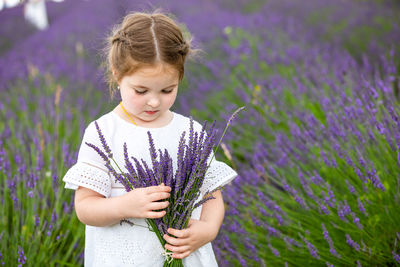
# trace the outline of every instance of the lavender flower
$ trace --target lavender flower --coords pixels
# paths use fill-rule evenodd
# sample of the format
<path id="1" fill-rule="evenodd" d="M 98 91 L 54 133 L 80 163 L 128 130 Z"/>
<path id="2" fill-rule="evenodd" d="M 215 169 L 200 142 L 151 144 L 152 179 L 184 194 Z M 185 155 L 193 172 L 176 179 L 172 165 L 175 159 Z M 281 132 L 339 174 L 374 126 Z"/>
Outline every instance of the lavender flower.
<path id="1" fill-rule="evenodd" d="M 340 258 L 341 256 L 338 254 L 333 245 L 333 242 L 329 235 L 329 233 L 326 228 L 324 224 L 322 222 L 321 226 L 322 225 L 324 239 L 328 242 L 330 249 L 330 253 L 336 257 Z"/>
<path id="2" fill-rule="evenodd" d="M 173 188 L 175 196 L 177 195 L 180 189 L 183 184 L 182 178 L 184 151 L 184 147 L 185 141 L 184 137 L 186 133 L 187 132 L 183 132 L 181 135 L 178 147 L 177 164 L 177 170 L 175 176 L 175 187 Z"/>
<path id="3" fill-rule="evenodd" d="M 94 149 L 101 157 L 106 163 L 109 163 L 110 161 L 107 155 L 102 151 L 95 145 L 87 142 L 85 142 L 85 144 Z"/>
<path id="4" fill-rule="evenodd" d="M 319 185 L 323 183 L 323 179 L 321 177 L 318 173 L 315 173 L 315 175 L 310 177 L 310 179 L 314 184 Z"/>
<path id="5" fill-rule="evenodd" d="M 310 242 L 299 233 L 300 236 L 304 242 L 305 242 L 311 256 L 317 259 L 320 259 L 320 256 L 318 255 L 318 251 L 312 243 Z"/>
<path id="6" fill-rule="evenodd" d="M 139 187 L 140 182 L 138 181 L 138 177 L 136 172 L 130 160 L 128 155 L 127 146 L 125 142 L 124 143 L 124 153 L 125 167 L 128 171 L 130 175 L 129 176 L 130 179 L 129 180 L 130 184 L 134 187 Z"/>
<path id="7" fill-rule="evenodd" d="M 154 141 L 151 135 L 150 131 L 148 131 L 147 134 L 148 134 L 149 144 L 150 156 L 153 164 L 153 168 L 155 168 L 158 162 L 157 161 L 157 153 L 155 148 Z"/>
<path id="8" fill-rule="evenodd" d="M 397 254 L 396 254 L 394 250 L 392 252 L 393 258 L 396 262 L 400 264 L 400 256 Z"/>
<path id="9" fill-rule="evenodd" d="M 294 239 L 287 236 L 284 236 L 283 239 L 286 245 L 287 249 L 291 250 L 292 252 L 293 250 L 292 246 L 299 246 L 297 242 Z"/>
<path id="10" fill-rule="evenodd" d="M 282 184 L 284 189 L 293 196 L 297 203 L 298 202 L 303 208 L 308 209 L 308 208 L 303 199 L 298 195 L 297 190 L 294 189 L 290 187 L 287 183 L 288 182 L 283 181 Z"/>
<path id="11" fill-rule="evenodd" d="M 345 180 L 346 184 L 347 185 L 350 192 L 350 193 L 354 194 L 355 193 L 355 189 L 354 186 L 351 185 L 348 181 L 349 180 Z"/>
<path id="12" fill-rule="evenodd" d="M 330 212 L 326 206 L 322 204 L 318 201 L 317 204 L 318 202 L 318 207 L 327 215 L 331 214 L 330 213 Z"/>
<path id="13" fill-rule="evenodd" d="M 272 252 L 276 257 L 280 257 L 280 254 L 278 250 L 274 248 L 271 244 L 268 244 L 268 246 Z"/>
<path id="14" fill-rule="evenodd" d="M 243 107 L 241 107 L 234 112 L 228 121 L 227 126 L 228 128 L 231 122 L 232 124 L 232 122 L 240 111 L 246 108 L 245 107 L 244 105 Z"/>
<path id="15" fill-rule="evenodd" d="M 351 213 L 353 220 L 353 222 L 360 230 L 363 229 L 362 224 L 361 226 L 359 218 L 354 214 L 356 213 L 352 212 Z"/>
<path id="16" fill-rule="evenodd" d="M 207 201 L 213 199 L 215 199 L 215 196 L 214 198 L 211 194 L 211 196 L 206 197 L 201 200 L 193 206 L 193 210 L 194 209 L 203 204 Z"/>
<path id="17" fill-rule="evenodd" d="M 368 213 L 367 213 L 363 204 L 359 198 L 357 198 L 358 206 L 360 210 L 364 215 L 368 216 Z"/>
<path id="18" fill-rule="evenodd" d="M 40 223 L 40 218 L 36 213 L 35 218 L 35 227 L 39 227 Z"/>
<path id="19" fill-rule="evenodd" d="M 19 265 L 17 266 L 21 266 L 25 264 L 27 259 L 26 258 L 24 254 L 24 251 L 22 247 L 20 246 L 18 246 L 18 261 Z"/>
<path id="20" fill-rule="evenodd" d="M 277 237 L 280 237 L 281 235 L 280 231 L 274 228 L 275 227 L 267 226 L 267 228 L 269 235 Z"/>
<path id="21" fill-rule="evenodd" d="M 344 200 L 344 205 L 338 204 L 338 216 L 344 221 L 346 221 L 346 216 L 351 213 L 351 209 L 349 205 L 348 205 L 346 200 Z"/>
<path id="22" fill-rule="evenodd" d="M 351 238 L 349 234 L 344 235 L 346 236 L 346 241 L 350 247 L 354 248 L 357 251 L 359 251 L 360 247 L 358 243 L 357 243 L 353 240 Z"/>
<path id="23" fill-rule="evenodd" d="M 95 124 L 99 138 L 103 147 L 107 154 L 110 159 L 111 157 L 112 159 L 113 155 L 110 148 L 109 147 L 106 142 L 103 134 L 102 133 L 100 128 L 96 120 L 95 123 Z"/>

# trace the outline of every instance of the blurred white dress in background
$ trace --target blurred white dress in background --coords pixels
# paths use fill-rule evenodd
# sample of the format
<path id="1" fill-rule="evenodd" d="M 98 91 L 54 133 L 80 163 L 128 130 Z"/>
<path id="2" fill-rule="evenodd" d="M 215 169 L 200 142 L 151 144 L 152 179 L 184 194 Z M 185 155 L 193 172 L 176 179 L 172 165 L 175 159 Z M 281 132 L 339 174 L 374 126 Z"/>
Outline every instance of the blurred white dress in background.
<path id="1" fill-rule="evenodd" d="M 10 8 L 16 6 L 20 3 L 20 0 L 0 0 L 0 10 L 4 8 Z"/>
<path id="2" fill-rule="evenodd" d="M 27 1 L 21 0 L 0 0 L 0 11 L 5 8 L 12 8 L 20 4 L 24 4 L 24 16 L 25 20 L 34 25 L 37 29 L 42 30 L 46 29 L 49 25 L 48 20 L 46 9 L 45 0 L 25 0 Z M 50 0 L 56 2 L 62 2 L 65 0 Z"/>
<path id="3" fill-rule="evenodd" d="M 27 1 L 24 7 L 24 16 L 26 20 L 32 24 L 37 28 L 40 30 L 45 30 L 48 26 L 48 20 L 46 10 L 45 1 L 43 0 L 31 0 Z"/>

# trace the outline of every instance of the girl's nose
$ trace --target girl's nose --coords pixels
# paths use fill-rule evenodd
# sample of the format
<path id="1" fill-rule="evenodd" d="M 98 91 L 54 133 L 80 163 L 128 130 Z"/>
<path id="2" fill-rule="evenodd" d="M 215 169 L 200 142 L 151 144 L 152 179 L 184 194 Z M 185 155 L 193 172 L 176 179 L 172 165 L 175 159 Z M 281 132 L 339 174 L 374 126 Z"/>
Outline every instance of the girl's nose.
<path id="1" fill-rule="evenodd" d="M 152 107 L 158 107 L 160 104 L 160 102 L 158 98 L 154 97 L 153 97 L 149 99 L 147 104 Z"/>

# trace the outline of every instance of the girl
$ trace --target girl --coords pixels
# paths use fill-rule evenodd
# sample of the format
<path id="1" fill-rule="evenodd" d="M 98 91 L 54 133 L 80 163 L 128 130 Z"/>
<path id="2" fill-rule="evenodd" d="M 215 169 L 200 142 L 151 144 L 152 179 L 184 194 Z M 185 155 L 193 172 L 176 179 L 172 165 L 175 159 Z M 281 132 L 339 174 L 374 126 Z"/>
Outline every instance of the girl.
<path id="1" fill-rule="evenodd" d="M 85 266 L 163 266 L 165 249 L 173 252 L 172 257 L 183 259 L 184 266 L 218 266 L 210 243 L 216 237 L 224 217 L 224 204 L 220 190 L 212 194 L 215 198 L 194 210 L 188 227 L 182 230 L 170 229 L 164 237 L 167 243 L 163 249 L 154 232 L 149 231 L 145 218 L 161 218 L 167 212 L 158 210 L 165 209 L 170 203 L 158 201 L 168 199 L 171 188 L 163 185 L 135 189 L 127 193 L 122 184 L 110 176 L 101 157 L 85 143 L 90 143 L 102 147 L 93 121 L 86 128 L 78 156 L 77 163 L 70 168 L 63 179 L 66 188 L 75 190 L 75 208 L 78 219 L 85 224 Z M 162 13 L 133 13 L 126 16 L 121 23 L 114 28 L 109 38 L 106 52 L 110 86 L 117 83 L 122 102 L 111 111 L 96 120 L 119 166 L 124 166 L 123 142 L 127 143 L 129 154 L 139 159 L 142 158 L 151 165 L 148 142 L 147 131 L 151 131 L 156 147 L 168 150 L 170 155 L 174 157 L 174 171 L 177 166 L 176 159 L 179 138 L 182 132 L 189 129 L 189 118 L 170 110 L 176 98 L 179 84 L 183 77 L 186 56 L 191 52 L 190 41 L 184 39 L 181 31 L 174 21 Z M 200 193 L 204 193 L 223 186 L 237 176 L 236 172 L 224 163 L 214 160 L 209 168 Z M 194 130 L 200 132 L 202 126 L 195 121 Z"/>

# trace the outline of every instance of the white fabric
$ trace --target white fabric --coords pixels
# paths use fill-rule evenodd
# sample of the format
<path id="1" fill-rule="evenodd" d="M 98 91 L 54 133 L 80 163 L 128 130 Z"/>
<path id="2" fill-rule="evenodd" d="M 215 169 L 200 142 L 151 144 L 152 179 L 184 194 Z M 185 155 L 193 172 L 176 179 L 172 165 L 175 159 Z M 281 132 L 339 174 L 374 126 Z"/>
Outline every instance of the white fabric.
<path id="1" fill-rule="evenodd" d="M 80 186 L 86 187 L 99 193 L 106 197 L 110 197 L 111 191 L 111 179 L 109 174 L 107 170 L 102 169 L 98 167 L 85 162 L 78 162 L 70 168 L 66 174 L 63 179 L 66 184 L 65 188 L 77 190 L 76 189 Z"/>
<path id="2" fill-rule="evenodd" d="M 45 0 L 28 0 L 24 7 L 24 16 L 27 21 L 31 23 L 40 30 L 44 30 L 44 29 L 48 28 L 48 19 L 46 9 Z"/>
<path id="3" fill-rule="evenodd" d="M 98 227 L 86 225 L 85 242 L 85 267 L 97 266 L 163 266 L 164 259 L 162 255 L 163 249 L 155 234 L 147 229 L 147 225 L 145 219 L 127 218 L 136 225 L 134 226 L 125 223 L 104 227 Z M 123 152 L 123 143 L 127 142 L 128 154 L 139 159 L 143 158 L 151 167 L 147 130 L 152 133 L 156 149 L 167 149 L 173 160 L 173 169 L 176 170 L 177 149 L 181 133 L 186 130 L 186 142 L 188 142 L 190 122 L 189 118 L 173 112 L 174 117 L 168 125 L 160 128 L 146 128 L 134 125 L 124 120 L 112 111 L 100 117 L 97 121 L 118 165 L 125 172 Z M 93 121 L 86 128 L 78 155 L 77 163 L 69 169 L 63 179 L 66 188 L 75 190 L 80 186 L 86 187 L 103 195 L 107 198 L 120 196 L 126 193 L 122 184 L 116 181 L 108 172 L 101 157 L 90 147 L 85 144 L 86 142 L 94 144 L 101 148 L 101 144 Z M 237 176 L 236 172 L 223 162 L 218 161 L 214 158 L 206 174 L 199 199 L 208 191 L 215 189 L 228 183 Z M 211 243 L 208 243 L 183 260 L 184 266 L 196 267 L 205 266 L 218 266 Z M 193 210 L 192 219 L 200 219 L 202 206 Z M 202 126 L 194 120 L 194 130 L 200 132 Z"/>

